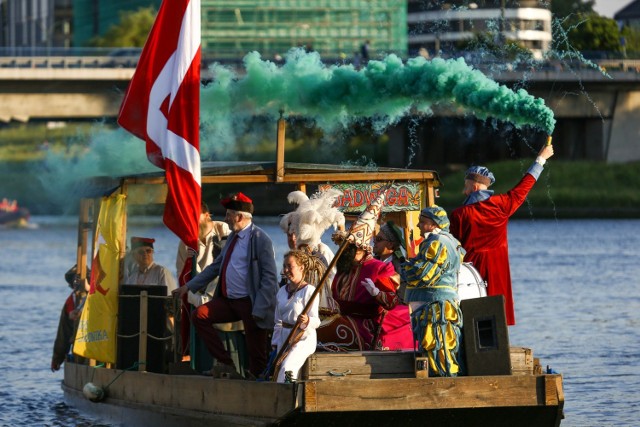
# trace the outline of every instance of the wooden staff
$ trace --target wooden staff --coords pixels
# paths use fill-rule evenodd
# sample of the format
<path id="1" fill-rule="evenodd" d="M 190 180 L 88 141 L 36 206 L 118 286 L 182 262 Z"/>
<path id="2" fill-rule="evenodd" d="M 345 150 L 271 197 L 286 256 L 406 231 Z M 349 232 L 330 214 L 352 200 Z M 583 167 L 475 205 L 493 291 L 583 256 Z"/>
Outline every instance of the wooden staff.
<path id="1" fill-rule="evenodd" d="M 297 319 L 287 338 L 279 350 L 273 366 L 272 381 L 276 381 L 276 375 L 287 353 L 288 348 L 293 345 L 293 338 L 297 336 L 297 333 L 301 327 L 300 316 L 307 314 L 316 298 L 327 280 L 328 275 L 336 263 L 338 259 L 344 251 L 349 243 L 348 239 L 351 235 L 351 229 L 344 241 L 341 244 L 332 260 L 323 274 L 319 284 L 314 291 L 302 312 Z"/>
<path id="2" fill-rule="evenodd" d="M 324 285 L 329 274 L 346 248 L 349 243 L 349 237 L 351 237 L 354 225 L 358 222 L 356 219 L 352 224 L 344 240 L 340 245 L 335 255 L 325 271 L 321 279 L 319 284 L 314 291 L 302 312 L 297 319 L 287 338 L 279 350 L 276 357 L 273 369 L 272 376 L 272 381 L 276 381 L 278 372 L 281 364 L 288 353 L 289 347 L 295 344 L 294 338 L 298 336 L 298 332 L 301 326 L 300 317 L 302 315 L 306 315 L 311 308 L 314 301 Z M 385 194 L 393 184 L 393 181 L 386 185 L 383 191 Z"/>

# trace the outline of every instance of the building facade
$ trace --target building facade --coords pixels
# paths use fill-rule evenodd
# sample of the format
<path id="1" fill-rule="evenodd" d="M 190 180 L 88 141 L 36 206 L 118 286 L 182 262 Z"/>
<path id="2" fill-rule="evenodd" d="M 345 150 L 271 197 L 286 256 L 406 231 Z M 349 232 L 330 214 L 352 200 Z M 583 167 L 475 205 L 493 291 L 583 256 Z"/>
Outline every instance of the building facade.
<path id="1" fill-rule="evenodd" d="M 391 53 L 406 54 L 407 42 L 406 0 L 202 0 L 202 46 L 204 54 L 211 57 L 238 57 L 255 50 L 260 52 L 267 58 L 286 53 L 291 47 L 304 47 L 308 50 L 318 51 L 324 57 L 352 56 L 367 39 L 373 56 L 377 53 Z"/>
<path id="2" fill-rule="evenodd" d="M 424 48 L 432 54 L 457 50 L 461 44 L 474 38 L 479 34 L 497 35 L 501 40 L 512 41 L 531 51 L 536 58 L 541 58 L 551 47 L 551 15 L 549 1 L 542 0 L 408 0 L 408 47 L 410 56 L 417 53 Z"/>
<path id="3" fill-rule="evenodd" d="M 9 53 L 13 52 L 18 55 L 28 53 L 34 49 L 51 46 L 52 42 L 51 30 L 53 25 L 53 0 L 1 0 L 0 5 L 0 45 L 7 49 Z"/>

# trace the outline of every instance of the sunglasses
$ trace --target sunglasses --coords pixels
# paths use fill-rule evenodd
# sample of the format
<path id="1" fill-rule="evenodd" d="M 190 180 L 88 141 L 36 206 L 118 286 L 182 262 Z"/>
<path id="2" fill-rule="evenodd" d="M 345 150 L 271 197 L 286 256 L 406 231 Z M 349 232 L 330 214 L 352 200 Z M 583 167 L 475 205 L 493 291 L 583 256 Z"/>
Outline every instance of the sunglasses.
<path id="1" fill-rule="evenodd" d="M 153 253 L 154 251 L 154 249 L 150 248 L 140 248 L 142 249 L 137 249 L 136 252 L 137 255 L 148 254 Z"/>

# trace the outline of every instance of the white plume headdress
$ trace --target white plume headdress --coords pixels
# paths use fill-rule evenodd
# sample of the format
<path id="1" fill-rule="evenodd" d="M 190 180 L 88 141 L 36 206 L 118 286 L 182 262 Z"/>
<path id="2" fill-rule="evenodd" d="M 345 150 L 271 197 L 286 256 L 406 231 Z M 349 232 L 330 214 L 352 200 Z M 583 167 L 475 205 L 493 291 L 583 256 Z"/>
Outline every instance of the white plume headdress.
<path id="1" fill-rule="evenodd" d="M 298 245 L 305 244 L 315 248 L 320 242 L 321 237 L 325 230 L 332 226 L 335 228 L 344 227 L 345 221 L 344 214 L 337 209 L 334 205 L 338 197 L 344 193 L 336 189 L 329 189 L 315 193 L 309 198 L 303 191 L 294 191 L 288 194 L 288 202 L 298 204 L 297 209 L 283 216 L 280 222 L 280 226 L 283 231 L 288 234 L 292 233 L 296 235 Z"/>

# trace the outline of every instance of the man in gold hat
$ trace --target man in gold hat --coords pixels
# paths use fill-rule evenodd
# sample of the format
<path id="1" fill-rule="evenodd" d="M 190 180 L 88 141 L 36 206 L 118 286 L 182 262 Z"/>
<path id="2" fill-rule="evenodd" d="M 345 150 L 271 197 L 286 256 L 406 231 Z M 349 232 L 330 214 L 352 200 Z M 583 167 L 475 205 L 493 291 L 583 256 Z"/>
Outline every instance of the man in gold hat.
<path id="1" fill-rule="evenodd" d="M 410 325 L 409 309 L 406 305 L 401 304 L 397 292 L 400 280 L 392 265 L 373 258 L 370 243 L 386 192 L 382 192 L 376 199 L 360 216 L 348 232 L 340 231 L 333 234 L 332 238 L 335 243 L 347 245 L 336 262 L 337 273 L 334 278 L 332 286 L 332 296 L 339 306 L 341 314 L 317 329 L 319 346 L 331 351 L 354 350 L 406 350 L 413 349 L 414 343 Z"/>

